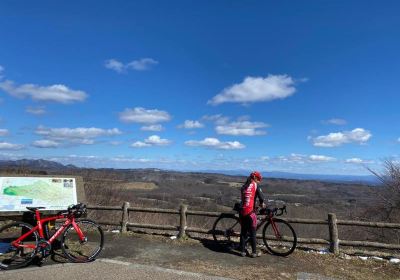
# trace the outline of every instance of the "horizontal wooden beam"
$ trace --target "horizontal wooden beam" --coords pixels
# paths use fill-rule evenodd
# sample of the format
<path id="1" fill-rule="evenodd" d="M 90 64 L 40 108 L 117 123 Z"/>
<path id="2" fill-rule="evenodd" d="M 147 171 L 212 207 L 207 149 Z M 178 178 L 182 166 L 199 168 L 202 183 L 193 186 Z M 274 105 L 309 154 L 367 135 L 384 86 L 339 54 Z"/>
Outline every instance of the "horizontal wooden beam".
<path id="1" fill-rule="evenodd" d="M 223 213 L 219 212 L 210 212 L 200 211 L 188 210 L 186 211 L 187 215 L 201 216 L 214 217 L 218 217 Z"/>
<path id="2" fill-rule="evenodd" d="M 122 211 L 122 206 L 87 206 L 87 209 L 90 210 L 117 210 Z"/>
<path id="3" fill-rule="evenodd" d="M 396 244 L 391 244 L 375 242 L 361 241 L 354 241 L 344 240 L 340 240 L 339 243 L 339 245 L 349 246 L 368 247 L 376 248 L 389 249 L 400 249 L 400 245 Z"/>
<path id="4" fill-rule="evenodd" d="M 152 229 L 165 230 L 179 230 L 179 228 L 178 226 L 164 225 L 144 224 L 134 223 L 127 223 L 127 227 L 146 228 Z"/>
<path id="5" fill-rule="evenodd" d="M 169 209 L 151 208 L 132 207 L 131 206 L 130 208 L 129 206 L 128 211 L 139 212 L 157 213 L 174 214 L 180 214 L 180 212 L 179 210 Z"/>
<path id="6" fill-rule="evenodd" d="M 282 218 L 282 220 L 284 220 L 290 223 L 310 224 L 322 224 L 327 225 L 328 223 L 328 221 L 326 220 L 316 219 L 312 219 L 294 218 Z"/>
<path id="7" fill-rule="evenodd" d="M 101 225 L 108 226 L 121 226 L 121 223 L 120 222 L 106 221 L 97 221 L 95 222 Z"/>
<path id="8" fill-rule="evenodd" d="M 360 226 L 379 228 L 391 228 L 400 229 L 400 224 L 396 223 L 392 223 L 376 222 L 357 221 L 348 220 L 337 220 L 337 224 L 340 225 Z"/>

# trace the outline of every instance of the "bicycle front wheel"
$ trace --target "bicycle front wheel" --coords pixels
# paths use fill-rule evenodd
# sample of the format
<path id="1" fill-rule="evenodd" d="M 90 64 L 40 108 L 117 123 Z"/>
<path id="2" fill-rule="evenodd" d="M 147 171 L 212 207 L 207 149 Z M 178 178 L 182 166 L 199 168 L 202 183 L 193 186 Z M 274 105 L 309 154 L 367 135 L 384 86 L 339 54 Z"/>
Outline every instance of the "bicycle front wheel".
<path id="1" fill-rule="evenodd" d="M 28 247 L 16 247 L 10 244 L 24 234 L 30 231 L 33 227 L 27 223 L 19 222 L 8 224 L 0 228 L 0 269 L 13 269 L 26 266 L 31 262 L 34 257 L 36 253 L 36 249 L 38 245 L 39 237 L 36 231 L 31 234 L 27 236 L 21 241 L 18 244 L 22 246 L 30 246 Z"/>
<path id="2" fill-rule="evenodd" d="M 280 256 L 287 256 L 295 250 L 297 242 L 297 237 L 295 232 L 291 225 L 285 221 L 280 219 L 274 219 L 274 218 L 266 224 L 263 230 L 263 240 L 265 245 L 269 251 L 273 254 Z"/>
<path id="3" fill-rule="evenodd" d="M 67 258 L 73 262 L 89 262 L 94 260 L 99 254 L 103 248 L 104 242 L 104 236 L 102 228 L 97 224 L 93 221 L 87 219 L 85 220 L 77 220 L 76 223 L 82 232 L 84 236 L 84 240 L 81 240 L 75 228 L 71 225 L 64 231 L 61 242 L 61 246 L 64 254 Z"/>
<path id="4" fill-rule="evenodd" d="M 216 221 L 213 226 L 212 234 L 214 239 L 219 246 L 226 248 L 234 248 L 235 244 L 239 244 L 240 240 L 240 234 L 241 226 L 239 220 L 240 219 L 233 215 L 221 215 Z"/>

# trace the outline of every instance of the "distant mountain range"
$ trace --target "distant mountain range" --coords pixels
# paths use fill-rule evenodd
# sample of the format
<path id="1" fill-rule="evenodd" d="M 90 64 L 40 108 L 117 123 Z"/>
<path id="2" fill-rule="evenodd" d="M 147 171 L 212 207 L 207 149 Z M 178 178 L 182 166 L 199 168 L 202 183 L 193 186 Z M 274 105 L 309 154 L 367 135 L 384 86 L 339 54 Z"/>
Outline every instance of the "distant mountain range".
<path id="1" fill-rule="evenodd" d="M 336 175 L 314 174 L 302 174 L 286 172 L 272 171 L 263 171 L 262 173 L 264 177 L 271 178 L 293 179 L 300 180 L 315 180 L 333 182 L 345 182 L 362 183 L 375 184 L 380 183 L 374 175 Z M 8 167 L 9 168 L 25 168 L 34 170 L 53 171 L 58 171 L 74 169 L 80 168 L 73 165 L 64 165 L 57 162 L 40 159 L 36 160 L 30 159 L 22 159 L 20 160 L 0 160 L 0 168 Z M 236 176 L 248 176 L 248 170 L 197 170 L 194 172 L 221 174 Z M 175 170 L 173 171 L 192 172 L 194 170 Z"/>
<path id="2" fill-rule="evenodd" d="M 276 171 L 261 171 L 264 177 L 271 178 L 293 179 L 298 180 L 313 180 L 333 182 L 346 182 L 361 183 L 376 184 L 380 181 L 373 175 L 338 175 L 316 174 L 305 174 L 295 173 Z M 237 175 L 242 176 L 249 176 L 248 170 L 204 170 L 200 172 L 224 174 L 233 176 Z"/>
<path id="3" fill-rule="evenodd" d="M 25 168 L 37 170 L 39 169 L 44 171 L 49 170 L 53 171 L 57 170 L 61 170 L 77 168 L 79 168 L 73 165 L 64 165 L 60 163 L 54 161 L 50 161 L 41 159 L 36 160 L 28 159 L 23 159 L 19 160 L 0 160 L 0 167 L 19 168 Z"/>

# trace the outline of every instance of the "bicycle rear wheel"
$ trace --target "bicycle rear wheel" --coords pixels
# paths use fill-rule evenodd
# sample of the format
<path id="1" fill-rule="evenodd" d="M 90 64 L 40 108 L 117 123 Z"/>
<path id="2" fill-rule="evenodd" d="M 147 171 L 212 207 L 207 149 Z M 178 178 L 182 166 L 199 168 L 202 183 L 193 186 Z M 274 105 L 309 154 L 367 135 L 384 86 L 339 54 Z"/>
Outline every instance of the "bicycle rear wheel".
<path id="1" fill-rule="evenodd" d="M 39 239 L 38 233 L 36 231 L 31 234 L 18 243 L 21 245 L 32 245 L 36 248 L 29 248 L 14 247 L 11 243 L 18 238 L 24 234 L 28 232 L 33 228 L 31 225 L 21 222 L 16 222 L 14 223 L 8 224 L 0 228 L 0 269 L 13 269 L 25 266 L 31 262 L 34 257 L 36 253 L 36 249 Z"/>
<path id="2" fill-rule="evenodd" d="M 240 223 L 239 218 L 233 215 L 222 215 L 214 223 L 212 232 L 214 240 L 216 241 L 219 246 L 226 248 L 234 248 L 235 244 L 239 244 L 240 240 L 240 233 L 241 227 Z"/>
<path id="3" fill-rule="evenodd" d="M 273 218 L 272 224 L 270 220 L 265 226 L 263 230 L 263 240 L 265 245 L 269 251 L 273 254 L 280 256 L 287 256 L 292 253 L 295 249 L 297 244 L 297 237 L 295 232 L 291 225 L 284 220 L 278 219 Z"/>
<path id="4" fill-rule="evenodd" d="M 86 240 L 81 241 L 78 234 L 73 226 L 71 225 L 64 231 L 61 242 L 61 245 L 63 252 L 67 258 L 73 262 L 88 262 L 92 261 L 96 258 L 103 248 L 104 242 L 104 236 L 103 231 L 100 226 L 93 221 L 87 219 L 83 220 L 77 220 L 76 223 L 81 230 Z"/>

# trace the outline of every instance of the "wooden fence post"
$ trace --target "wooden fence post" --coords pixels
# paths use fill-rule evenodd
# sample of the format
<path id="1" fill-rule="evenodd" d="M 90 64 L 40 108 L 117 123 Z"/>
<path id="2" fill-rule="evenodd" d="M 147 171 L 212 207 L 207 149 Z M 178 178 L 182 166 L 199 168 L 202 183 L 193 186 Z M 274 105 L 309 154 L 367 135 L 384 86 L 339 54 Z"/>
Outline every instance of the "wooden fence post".
<path id="1" fill-rule="evenodd" d="M 178 236 L 180 240 L 186 236 L 185 232 L 187 227 L 187 224 L 186 213 L 188 206 L 183 204 L 180 207 L 180 222 L 179 234 Z"/>
<path id="2" fill-rule="evenodd" d="M 328 216 L 329 232 L 330 248 L 330 252 L 336 255 L 340 254 L 339 253 L 339 240 L 338 236 L 337 219 L 335 214 L 333 213 L 329 213 Z"/>
<path id="3" fill-rule="evenodd" d="M 126 233 L 127 231 L 127 224 L 129 220 L 129 214 L 128 209 L 130 205 L 130 203 L 128 202 L 124 202 L 122 208 L 123 211 L 122 212 L 121 230 L 122 233 Z"/>

